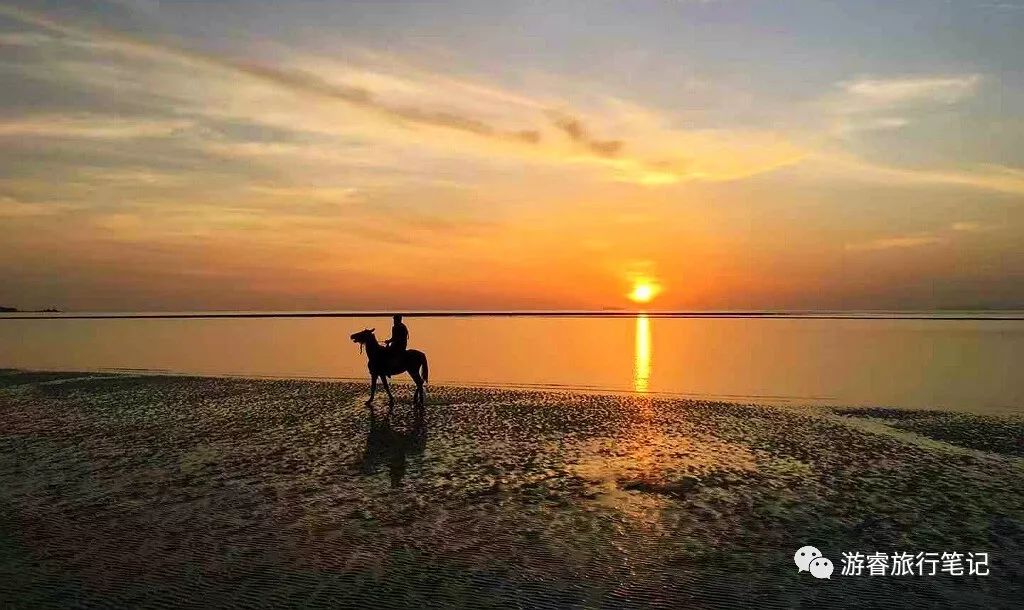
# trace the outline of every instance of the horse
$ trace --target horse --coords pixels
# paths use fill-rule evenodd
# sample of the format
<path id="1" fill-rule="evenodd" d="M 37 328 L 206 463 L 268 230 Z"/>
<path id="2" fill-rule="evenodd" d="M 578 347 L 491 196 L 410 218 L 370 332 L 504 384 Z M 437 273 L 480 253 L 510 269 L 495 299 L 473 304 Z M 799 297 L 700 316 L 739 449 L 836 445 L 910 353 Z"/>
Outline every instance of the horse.
<path id="1" fill-rule="evenodd" d="M 413 398 L 413 405 L 422 408 L 425 398 L 424 386 L 428 379 L 428 366 L 425 354 L 417 350 L 405 350 L 397 361 L 389 350 L 379 344 L 374 334 L 375 329 L 365 329 L 351 335 L 351 341 L 360 344 L 361 351 L 365 347 L 371 381 L 370 396 L 366 403 L 371 410 L 379 377 L 389 398 L 389 413 L 393 408 L 395 402 L 387 378 L 396 374 L 408 373 L 416 386 Z"/>

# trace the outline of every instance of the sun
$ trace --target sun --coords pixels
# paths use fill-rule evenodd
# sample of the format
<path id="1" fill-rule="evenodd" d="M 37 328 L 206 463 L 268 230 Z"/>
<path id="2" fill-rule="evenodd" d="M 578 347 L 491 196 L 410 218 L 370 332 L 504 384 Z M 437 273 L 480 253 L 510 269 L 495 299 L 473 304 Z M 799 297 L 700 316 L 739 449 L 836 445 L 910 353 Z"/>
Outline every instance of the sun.
<path id="1" fill-rule="evenodd" d="M 626 296 L 634 302 L 643 304 L 648 303 L 660 293 L 661 289 L 657 283 L 651 280 L 645 278 L 643 279 L 637 279 L 634 283 L 632 291 Z"/>

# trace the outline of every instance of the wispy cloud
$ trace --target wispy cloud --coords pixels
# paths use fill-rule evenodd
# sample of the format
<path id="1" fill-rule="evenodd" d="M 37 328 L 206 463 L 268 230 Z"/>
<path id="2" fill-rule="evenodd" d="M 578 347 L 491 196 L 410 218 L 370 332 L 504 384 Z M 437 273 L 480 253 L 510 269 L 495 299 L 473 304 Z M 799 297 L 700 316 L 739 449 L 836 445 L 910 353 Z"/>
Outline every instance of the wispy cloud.
<path id="1" fill-rule="evenodd" d="M 819 153 L 809 158 L 801 170 L 808 175 L 825 180 L 838 178 L 900 186 L 947 186 L 981 190 L 1013 195 L 1024 195 L 1024 170 L 1000 165 L 985 164 L 954 168 L 937 169 L 896 167 L 878 164 L 846 153 L 832 151 Z"/>
<path id="2" fill-rule="evenodd" d="M 814 152 L 778 132 L 731 129 L 680 129 L 658 112 L 622 102 L 583 111 L 556 100 L 506 90 L 494 85 L 383 62 L 375 68 L 312 57 L 294 57 L 285 65 L 268 65 L 208 53 L 178 45 L 65 23 L 35 12 L 0 6 L 0 13 L 61 37 L 100 44 L 107 54 L 113 48 L 132 62 L 112 69 L 109 55 L 98 55 L 92 65 L 86 52 L 60 75 L 121 94 L 135 86 L 137 95 L 162 96 L 165 111 L 190 119 L 136 119 L 90 114 L 23 117 L 0 123 L 0 136 L 123 139 L 169 136 L 187 130 L 185 141 L 200 151 L 240 162 L 262 161 L 273 167 L 307 175 L 357 167 L 401 173 L 409 167 L 425 167 L 424 156 L 469 158 L 475 163 L 515 161 L 538 166 L 572 166 L 606 179 L 650 186 L 670 185 L 688 181 L 735 181 L 814 160 L 825 172 L 898 184 L 945 184 L 1017 194 L 1024 191 L 1024 173 L 1011 167 L 983 166 L 952 170 L 906 169 L 873 164 L 844 153 Z M 843 81 L 830 108 L 840 131 L 900 128 L 913 120 L 913 110 L 920 105 L 954 103 L 974 93 L 983 79 L 977 74 L 895 78 L 861 78 Z M 229 137 L 200 122 L 225 120 L 296 134 L 287 141 Z M 325 188 L 349 188 L 348 183 Z M 104 81 L 104 69 L 113 70 Z"/>
<path id="3" fill-rule="evenodd" d="M 138 59 L 176 62 L 197 68 L 214 70 L 298 96 L 309 105 L 317 101 L 336 102 L 363 113 L 363 121 L 377 121 L 381 132 L 403 125 L 411 129 L 440 130 L 482 142 L 491 142 L 489 153 L 522 158 L 534 162 L 568 164 L 611 169 L 615 180 L 648 184 L 669 184 L 691 180 L 730 180 L 772 170 L 800 157 L 794 146 L 775 138 L 758 137 L 739 143 L 727 133 L 711 146 L 696 151 L 689 144 L 716 139 L 714 133 L 706 132 L 696 135 L 681 131 L 639 132 L 619 132 L 613 137 L 596 137 L 592 134 L 602 131 L 593 127 L 585 113 L 571 110 L 551 110 L 550 104 L 481 84 L 474 84 L 440 76 L 435 81 L 450 86 L 452 103 L 429 106 L 385 99 L 380 92 L 371 88 L 376 82 L 386 91 L 401 91 L 405 85 L 414 90 L 419 84 L 388 75 L 363 73 L 363 79 L 353 78 L 349 83 L 291 66 L 270 65 L 227 57 L 165 42 L 71 24 L 34 11 L 0 6 L 0 14 L 56 34 L 100 42 L 126 56 Z M 464 105 L 466 92 L 488 108 L 486 113 L 474 114 L 456 108 Z M 480 148 L 466 140 L 451 139 L 442 141 L 447 151 Z M 293 106 L 291 120 L 306 121 L 309 113 Z M 752 142 L 774 140 L 770 150 L 754 151 Z M 251 120 L 265 120 L 266 114 L 253 106 Z M 715 171 L 726 164 L 729 171 Z M 656 148 L 668 154 L 653 154 Z M 510 121 L 499 118 L 504 117 L 517 117 Z"/>
<path id="4" fill-rule="evenodd" d="M 479 119 L 452 112 L 414 107 L 393 107 L 378 99 L 373 92 L 365 88 L 325 80 L 314 74 L 300 70 L 277 67 L 218 55 L 154 40 L 149 40 L 113 31 L 84 27 L 59 21 L 41 13 L 10 7 L 0 6 L 0 13 L 31 25 L 63 35 L 101 40 L 126 54 L 175 60 L 229 71 L 300 93 L 346 103 L 396 119 L 432 126 L 468 132 L 480 136 L 519 139 L 529 142 L 537 140 L 533 135 L 524 135 L 528 130 L 502 130 Z"/>
<path id="5" fill-rule="evenodd" d="M 912 122 L 914 114 L 920 110 L 938 105 L 948 105 L 957 103 L 975 94 L 983 80 L 980 74 L 966 74 L 964 75 L 890 78 L 861 78 L 838 83 L 839 94 L 833 96 L 829 104 L 830 112 L 835 118 L 834 131 L 841 135 L 849 132 L 895 129 L 901 128 Z"/>
<path id="6" fill-rule="evenodd" d="M 906 126 L 912 122 L 906 118 L 892 116 L 874 117 L 859 117 L 852 119 L 848 116 L 843 118 L 836 124 L 835 131 L 839 134 L 843 134 L 860 131 L 882 131 L 899 129 Z"/>
<path id="7" fill-rule="evenodd" d="M 910 184 L 935 184 L 975 188 L 1017 195 L 1024 194 L 1024 170 L 1009 167 L 993 165 L 984 165 L 962 170 L 942 170 L 910 169 L 887 167 L 875 167 L 868 170 L 886 178 L 900 180 Z"/>
<path id="8" fill-rule="evenodd" d="M 582 122 L 576 118 L 553 112 L 552 117 L 554 125 L 574 142 L 597 155 L 603 157 L 615 157 L 622 149 L 625 143 L 621 140 L 600 140 L 592 136 Z"/>
<path id="9" fill-rule="evenodd" d="M 846 244 L 845 249 L 849 251 L 875 251 L 913 249 L 947 243 L 956 238 L 957 234 L 986 232 L 992 230 L 994 226 L 974 221 L 959 221 L 951 224 L 946 228 L 933 231 L 920 232 L 907 235 L 889 236 L 857 243 Z"/>
<path id="10" fill-rule="evenodd" d="M 859 243 L 847 244 L 844 248 L 849 251 L 877 251 L 897 249 L 907 249 L 933 245 L 941 243 L 947 240 L 937 236 L 928 234 L 913 235 L 882 238 Z"/>
<path id="11" fill-rule="evenodd" d="M 191 127 L 193 123 L 186 120 L 158 120 L 142 118 L 132 118 L 86 114 L 61 115 L 57 114 L 46 114 L 25 117 L 13 120 L 0 121 L 0 137 L 80 138 L 91 139 L 126 139 L 169 136 L 180 130 Z"/>
<path id="12" fill-rule="evenodd" d="M 981 80 L 981 76 L 976 74 L 942 77 L 900 78 L 877 79 L 865 78 L 840 83 L 841 88 L 849 95 L 854 104 L 858 102 L 865 107 L 889 107 L 922 102 L 937 103 L 955 103 L 973 94 Z"/>
<path id="13" fill-rule="evenodd" d="M 950 230 L 958 232 L 975 233 L 987 232 L 995 229 L 994 225 L 973 221 L 960 221 L 954 223 L 950 226 Z"/>
<path id="14" fill-rule="evenodd" d="M 976 5 L 976 8 L 986 10 L 984 9 L 999 11 L 1024 11 L 1024 4 L 1019 4 L 1007 2 L 994 2 L 992 3 L 983 3 Z"/>
<path id="15" fill-rule="evenodd" d="M 39 32 L 16 31 L 0 32 L 0 46 L 25 47 L 36 47 L 51 43 L 55 40 L 49 35 Z"/>
<path id="16" fill-rule="evenodd" d="M 82 206 L 65 203 L 24 201 L 14 197 L 3 195 L 0 199 L 0 217 L 13 218 L 44 217 L 57 215 L 70 210 L 78 209 Z"/>

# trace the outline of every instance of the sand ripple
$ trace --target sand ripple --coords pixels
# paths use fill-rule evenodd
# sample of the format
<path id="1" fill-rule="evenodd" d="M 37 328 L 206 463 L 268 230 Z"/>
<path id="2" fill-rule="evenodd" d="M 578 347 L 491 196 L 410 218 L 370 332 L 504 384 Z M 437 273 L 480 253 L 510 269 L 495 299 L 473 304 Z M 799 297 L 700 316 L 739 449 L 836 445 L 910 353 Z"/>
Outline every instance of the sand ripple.
<path id="1" fill-rule="evenodd" d="M 966 451 L 941 443 L 922 445 L 902 437 L 846 425 L 839 417 L 771 408 L 648 398 L 433 387 L 422 417 L 409 408 L 407 387 L 393 417 L 369 416 L 363 404 L 365 386 L 339 383 L 144 376 L 89 376 L 5 373 L 0 382 L 0 606 L 37 607 L 285 606 L 667 607 L 733 604 L 779 607 L 860 603 L 929 607 L 936 603 L 1008 608 L 1022 597 L 1016 575 L 1024 561 L 1024 470 L 1013 451 Z M 835 557 L 843 550 L 989 551 L 995 560 L 989 578 L 845 579 L 818 582 L 797 574 L 790 558 L 795 547 L 814 543 Z"/>

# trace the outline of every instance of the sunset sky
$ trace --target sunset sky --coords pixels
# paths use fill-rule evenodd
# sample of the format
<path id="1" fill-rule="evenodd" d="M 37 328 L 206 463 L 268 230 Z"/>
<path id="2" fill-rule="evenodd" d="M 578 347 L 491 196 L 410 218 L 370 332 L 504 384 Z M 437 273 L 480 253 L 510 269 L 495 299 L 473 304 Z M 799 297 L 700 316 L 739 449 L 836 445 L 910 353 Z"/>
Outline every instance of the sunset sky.
<path id="1" fill-rule="evenodd" d="M 638 283 L 652 287 L 653 309 L 700 309 L 1024 307 L 1024 0 L 776 1 L 764 0 L 416 1 L 128 0 L 0 2 L 0 305 L 73 310 L 296 309 L 557 309 L 629 307 Z"/>

